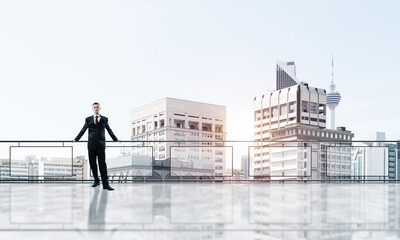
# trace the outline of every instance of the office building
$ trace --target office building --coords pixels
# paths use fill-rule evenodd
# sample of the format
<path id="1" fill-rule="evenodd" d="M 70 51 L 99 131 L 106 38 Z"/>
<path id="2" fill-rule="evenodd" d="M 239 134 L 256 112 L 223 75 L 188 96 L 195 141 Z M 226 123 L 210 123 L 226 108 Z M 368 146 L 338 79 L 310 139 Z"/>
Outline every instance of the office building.
<path id="1" fill-rule="evenodd" d="M 132 141 L 155 141 L 148 144 L 138 143 L 136 148 L 131 149 L 134 156 L 153 156 L 155 160 L 153 166 L 163 166 L 167 168 L 170 166 L 171 172 L 165 171 L 161 173 L 157 171 L 152 172 L 158 177 L 199 177 L 206 176 L 210 177 L 223 176 L 226 168 L 226 149 L 223 142 L 206 142 L 209 141 L 222 141 L 226 140 L 226 106 L 179 99 L 166 97 L 159 100 L 137 108 L 133 109 L 131 113 L 132 127 Z M 184 143 L 178 143 L 172 141 L 191 141 Z"/>
<path id="2" fill-rule="evenodd" d="M 277 90 L 285 88 L 292 86 L 297 85 L 299 82 L 296 77 L 296 70 L 295 63 L 291 61 L 292 62 L 287 62 L 277 61 L 276 68 L 276 88 Z"/>
<path id="3" fill-rule="evenodd" d="M 310 87 L 307 83 L 302 82 L 285 88 L 273 90 L 254 99 L 254 141 L 263 141 L 254 146 L 254 177 L 269 177 L 273 179 L 294 179 L 298 178 L 317 179 L 328 177 L 341 178 L 348 178 L 351 173 L 351 150 L 350 145 L 354 135 L 344 127 L 340 127 L 335 130 L 326 129 L 326 91 L 320 88 Z M 274 141 L 291 141 L 293 142 L 274 143 Z"/>
<path id="4" fill-rule="evenodd" d="M 362 143 L 358 143 L 356 147 L 353 148 L 352 153 L 352 175 L 355 176 L 355 179 L 364 180 L 393 180 L 398 179 L 397 170 L 398 172 L 398 154 L 397 143 L 375 142 L 366 142 Z M 372 135 L 372 140 L 377 141 L 386 141 L 386 134 L 383 132 L 377 132 Z"/>

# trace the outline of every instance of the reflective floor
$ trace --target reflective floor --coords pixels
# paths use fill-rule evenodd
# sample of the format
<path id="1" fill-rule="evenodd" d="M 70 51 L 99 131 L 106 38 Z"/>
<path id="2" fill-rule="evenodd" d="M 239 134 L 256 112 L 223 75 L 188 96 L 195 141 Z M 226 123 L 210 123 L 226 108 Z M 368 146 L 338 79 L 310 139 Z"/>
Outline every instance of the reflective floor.
<path id="1" fill-rule="evenodd" d="M 91 188 L 89 184 L 16 184 L 0 183 L 0 239 L 162 239 L 300 239 L 400 239 L 400 184 L 377 183 L 363 184 L 321 184 L 317 183 L 295 184 L 259 184 L 255 183 L 241 184 L 185 183 L 137 183 L 113 184 L 116 190 L 111 192 L 98 188 Z"/>

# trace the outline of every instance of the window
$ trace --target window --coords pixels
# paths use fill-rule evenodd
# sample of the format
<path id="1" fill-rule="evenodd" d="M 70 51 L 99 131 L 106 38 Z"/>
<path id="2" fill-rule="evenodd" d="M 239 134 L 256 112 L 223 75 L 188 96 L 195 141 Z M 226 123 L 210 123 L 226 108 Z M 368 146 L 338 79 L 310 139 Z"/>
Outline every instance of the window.
<path id="1" fill-rule="evenodd" d="M 184 133 L 186 132 L 181 131 L 174 131 L 174 135 L 183 136 L 187 135 Z"/>
<path id="2" fill-rule="evenodd" d="M 319 114 L 321 114 L 325 116 L 326 114 L 326 105 L 322 104 L 319 104 Z"/>
<path id="3" fill-rule="evenodd" d="M 287 113 L 287 104 L 284 104 L 280 105 L 280 115 L 286 115 Z"/>
<path id="4" fill-rule="evenodd" d="M 292 102 L 290 102 L 289 105 L 289 113 L 294 113 L 295 112 L 296 102 L 294 101 Z"/>
<path id="5" fill-rule="evenodd" d="M 215 127 L 215 132 L 219 132 L 222 133 L 223 131 L 223 126 L 221 125 L 216 124 Z"/>
<path id="6" fill-rule="evenodd" d="M 311 102 L 310 103 L 310 113 L 313 114 L 317 114 L 317 103 Z"/>
<path id="7" fill-rule="evenodd" d="M 271 117 L 277 117 L 278 115 L 278 106 L 274 106 L 273 108 L 272 106 L 272 112 Z"/>
<path id="8" fill-rule="evenodd" d="M 269 108 L 267 108 L 263 110 L 263 119 L 266 119 L 270 117 L 269 114 Z"/>
<path id="9" fill-rule="evenodd" d="M 259 121 L 261 118 L 260 114 L 261 116 L 261 110 L 257 110 L 255 113 L 255 121 Z"/>
<path id="10" fill-rule="evenodd" d="M 308 102 L 306 101 L 302 101 L 302 112 L 303 112 L 307 113 L 308 111 Z"/>

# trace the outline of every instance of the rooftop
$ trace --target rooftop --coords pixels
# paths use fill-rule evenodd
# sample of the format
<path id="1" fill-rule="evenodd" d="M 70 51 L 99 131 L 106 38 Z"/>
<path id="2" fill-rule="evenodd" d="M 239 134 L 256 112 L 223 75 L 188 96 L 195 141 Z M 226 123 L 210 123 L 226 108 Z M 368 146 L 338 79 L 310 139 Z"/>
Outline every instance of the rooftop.
<path id="1" fill-rule="evenodd" d="M 16 184 L 4 183 L 0 185 L 0 235 L 2 239 L 62 239 L 221 239 L 360 239 L 366 237 L 373 239 L 397 238 L 399 234 L 400 196 L 400 185 L 387 183 L 353 184 L 273 184 L 242 183 L 234 184 L 191 183 L 137 183 L 113 184 L 116 190 L 111 192 L 98 188 L 92 188 L 89 183 Z"/>

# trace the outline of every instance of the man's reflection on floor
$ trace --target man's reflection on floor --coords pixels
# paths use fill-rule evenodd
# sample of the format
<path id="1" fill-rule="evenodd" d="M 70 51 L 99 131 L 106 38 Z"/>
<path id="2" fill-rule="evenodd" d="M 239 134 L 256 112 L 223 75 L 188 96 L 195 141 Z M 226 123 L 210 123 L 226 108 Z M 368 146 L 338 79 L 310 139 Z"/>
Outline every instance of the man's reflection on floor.
<path id="1" fill-rule="evenodd" d="M 108 191 L 102 191 L 98 188 L 94 190 L 94 194 L 93 194 L 89 209 L 88 222 L 88 228 L 90 232 L 96 232 L 97 237 L 101 231 L 102 232 L 105 228 L 105 219 L 107 203 L 108 195 Z M 99 198 L 99 194 L 100 196 L 101 194 L 100 199 Z"/>

